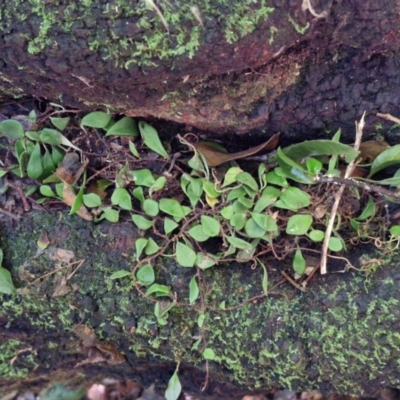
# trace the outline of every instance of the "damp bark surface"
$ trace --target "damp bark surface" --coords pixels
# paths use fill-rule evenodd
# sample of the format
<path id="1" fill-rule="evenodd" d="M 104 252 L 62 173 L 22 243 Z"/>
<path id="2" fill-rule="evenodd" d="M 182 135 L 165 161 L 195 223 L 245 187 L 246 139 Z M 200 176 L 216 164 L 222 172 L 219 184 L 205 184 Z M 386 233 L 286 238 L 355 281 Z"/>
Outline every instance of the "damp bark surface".
<path id="1" fill-rule="evenodd" d="M 290 135 L 314 134 L 321 137 L 329 135 L 340 126 L 350 136 L 353 132 L 354 121 L 359 118 L 364 110 L 368 112 L 367 123 L 371 126 L 380 121 L 375 118 L 375 112 L 400 114 L 398 86 L 399 43 L 397 38 L 400 25 L 398 14 L 399 1 L 354 0 L 349 2 L 337 0 L 307 2 L 283 0 L 260 1 L 240 0 L 229 2 L 218 0 L 187 4 L 160 2 L 158 12 L 144 1 L 130 2 L 119 0 L 112 3 L 97 1 L 71 2 L 67 5 L 59 1 L 41 3 L 15 0 L 11 3 L 0 3 L 2 36 L 0 42 L 3 50 L 0 91 L 4 95 L 33 95 L 83 109 L 107 109 L 132 116 L 162 118 L 216 133 L 280 132 Z"/>
<path id="2" fill-rule="evenodd" d="M 1 296 L 0 322 L 1 388 L 25 387 L 34 390 L 56 380 L 86 385 L 103 377 L 122 377 L 140 382 L 145 387 L 155 382 L 160 394 L 164 390 L 177 362 L 181 362 L 179 375 L 185 392 L 200 395 L 200 389 L 206 378 L 206 363 L 202 355 L 204 348 L 213 348 L 217 357 L 207 365 L 211 376 L 203 398 L 242 398 L 244 393 L 266 391 L 284 387 L 297 391 L 318 389 L 324 393 L 333 392 L 372 395 L 384 387 L 400 387 L 400 377 L 398 372 L 400 315 L 399 273 L 393 260 L 368 277 L 360 274 L 334 274 L 313 280 L 307 293 L 296 293 L 291 285 L 285 285 L 267 297 L 245 303 L 252 297 L 262 295 L 262 272 L 245 264 L 233 263 L 212 268 L 201 273 L 203 307 L 178 305 L 187 301 L 189 282 L 193 275 L 192 269 L 178 266 L 171 259 L 155 266 L 157 283 L 171 286 L 179 304 L 169 312 L 166 326 L 160 326 L 154 315 L 154 303 L 136 292 L 129 276 L 113 280 L 109 277 L 116 271 L 131 270 L 134 263 L 134 242 L 138 232 L 130 222 L 115 224 L 104 222 L 94 225 L 62 213 L 47 214 L 32 211 L 19 223 L 1 223 L 1 241 L 4 254 L 4 266 L 12 271 L 14 280 L 26 288 L 25 295 Z M 70 292 L 61 296 L 54 295 L 63 272 L 36 280 L 35 284 L 26 286 L 26 279 L 36 279 L 54 269 L 54 250 L 48 250 L 37 258 L 37 240 L 44 228 L 47 232 L 53 248 L 60 248 L 74 252 L 74 261 L 85 260 L 68 284 Z M 88 359 L 88 349 L 79 345 L 79 339 L 73 332 L 78 323 L 94 329 L 99 341 L 114 346 L 114 352 L 123 354 L 126 361 L 117 365 L 111 351 L 102 363 L 79 364 Z M 202 312 L 205 316 L 204 325 L 200 330 L 197 321 Z M 272 280 L 276 266 L 272 263 L 268 269 Z M 200 336 L 202 341 L 197 348 L 192 346 Z M 218 307 L 224 300 L 227 311 Z"/>

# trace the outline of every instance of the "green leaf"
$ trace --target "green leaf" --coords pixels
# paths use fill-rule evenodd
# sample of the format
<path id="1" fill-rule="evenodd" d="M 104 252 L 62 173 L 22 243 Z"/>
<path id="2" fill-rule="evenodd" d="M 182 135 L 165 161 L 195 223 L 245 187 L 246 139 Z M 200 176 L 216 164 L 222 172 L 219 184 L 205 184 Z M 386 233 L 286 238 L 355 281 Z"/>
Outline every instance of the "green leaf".
<path id="1" fill-rule="evenodd" d="M 328 246 L 329 250 L 336 252 L 338 252 L 342 250 L 343 248 L 343 243 L 341 239 L 334 237 L 330 237 L 329 240 Z"/>
<path id="2" fill-rule="evenodd" d="M 203 228 L 202 225 L 196 225 L 189 229 L 188 233 L 195 241 L 199 242 L 203 242 L 209 239 L 209 235 L 208 235 L 205 233 Z"/>
<path id="3" fill-rule="evenodd" d="M 214 218 L 209 216 L 203 215 L 201 217 L 201 223 L 203 230 L 205 234 L 211 237 L 215 237 L 219 235 L 221 227 L 220 222 Z"/>
<path id="4" fill-rule="evenodd" d="M 132 177 L 135 184 L 140 186 L 151 187 L 155 182 L 154 176 L 153 175 L 149 169 L 137 169 L 139 170 L 135 170 L 131 171 Z"/>
<path id="5" fill-rule="evenodd" d="M 54 192 L 50 186 L 48 185 L 41 185 L 39 189 L 40 193 L 44 196 L 49 197 L 54 197 L 56 196 Z"/>
<path id="6" fill-rule="evenodd" d="M 172 231 L 178 227 L 178 224 L 174 221 L 169 218 L 166 217 L 164 220 L 164 231 L 166 235 L 170 235 L 168 234 L 172 232 Z"/>
<path id="7" fill-rule="evenodd" d="M 132 192 L 133 196 L 142 203 L 143 203 L 145 199 L 144 196 L 143 188 L 141 187 L 136 187 Z"/>
<path id="8" fill-rule="evenodd" d="M 55 172 L 56 168 L 51 155 L 47 148 L 45 150 L 45 154 L 43 155 L 42 160 L 43 173 L 41 179 L 42 179 L 51 175 Z"/>
<path id="9" fill-rule="evenodd" d="M 242 239 L 235 237 L 231 236 L 227 236 L 226 238 L 229 243 L 233 246 L 239 249 L 245 249 L 252 250 L 253 248 L 253 246 L 249 243 Z"/>
<path id="10" fill-rule="evenodd" d="M 357 157 L 359 153 L 352 147 L 341 143 L 335 142 L 331 140 L 309 140 L 311 141 L 306 141 L 287 147 L 282 150 L 286 156 L 292 159 L 292 160 L 299 161 L 305 158 L 316 156 L 327 155 L 329 156 L 334 155 L 339 155 L 345 158 L 346 162 L 349 163 Z"/>
<path id="11" fill-rule="evenodd" d="M 238 198 L 238 197 L 246 195 L 246 192 L 244 188 L 242 187 L 238 188 L 236 188 L 229 190 L 227 197 L 227 201 L 229 202 Z"/>
<path id="12" fill-rule="evenodd" d="M 88 194 L 84 194 L 83 197 L 83 202 L 85 206 L 90 208 L 97 207 L 101 206 L 102 202 L 100 196 L 94 193 L 90 193 Z"/>
<path id="13" fill-rule="evenodd" d="M 245 225 L 247 218 L 245 213 L 236 213 L 231 217 L 230 221 L 230 225 L 236 229 L 237 230 L 242 230 Z"/>
<path id="14" fill-rule="evenodd" d="M 116 188 L 113 193 L 111 197 L 111 204 L 116 205 L 125 210 L 132 210 L 132 206 L 131 197 L 128 191 L 124 188 Z"/>
<path id="15" fill-rule="evenodd" d="M 48 144 L 57 146 L 61 144 L 62 144 L 61 135 L 57 130 L 52 129 L 48 128 L 44 128 L 39 134 L 39 140 L 43 142 Z"/>
<path id="16" fill-rule="evenodd" d="M 16 290 L 12 281 L 12 278 L 10 272 L 6 269 L 2 267 L 0 267 L 0 293 L 9 294 L 9 295 L 17 293 L 16 292 Z"/>
<path id="17" fill-rule="evenodd" d="M 263 291 L 266 296 L 268 295 L 268 273 L 266 268 L 264 264 L 259 260 L 258 260 L 263 270 L 262 287 Z"/>
<path id="18" fill-rule="evenodd" d="M 242 183 L 250 188 L 255 191 L 258 191 L 259 189 L 258 185 L 255 179 L 247 172 L 240 172 L 236 177 L 236 181 Z"/>
<path id="19" fill-rule="evenodd" d="M 68 124 L 70 120 L 70 117 L 63 117 L 65 118 L 57 117 L 50 117 L 50 119 L 52 123 L 55 127 L 61 131 L 63 131 L 66 127 Z"/>
<path id="20" fill-rule="evenodd" d="M 281 194 L 279 200 L 275 201 L 275 206 L 279 208 L 288 209 L 293 211 L 297 211 L 298 209 L 303 208 L 309 206 L 311 202 L 311 198 L 309 194 L 302 190 L 296 187 L 289 187 Z"/>
<path id="21" fill-rule="evenodd" d="M 149 194 L 151 197 L 153 193 L 158 191 L 164 188 L 167 181 L 166 178 L 167 177 L 161 176 L 155 180 L 154 184 L 150 187 L 149 192 Z"/>
<path id="22" fill-rule="evenodd" d="M 177 200 L 173 199 L 162 198 L 159 202 L 159 207 L 161 211 L 174 217 L 180 218 L 184 218 L 186 215 L 184 210 L 180 203 Z"/>
<path id="23" fill-rule="evenodd" d="M 249 208 L 253 207 L 253 201 L 244 196 L 238 196 L 240 197 L 236 200 L 239 202 L 247 209 L 251 209 Z"/>
<path id="24" fill-rule="evenodd" d="M 170 157 L 169 156 L 162 144 L 159 138 L 157 131 L 150 125 L 140 120 L 139 125 L 139 129 L 143 139 L 144 144 L 152 150 L 166 159 Z"/>
<path id="25" fill-rule="evenodd" d="M 129 148 L 131 152 L 135 157 L 140 158 L 140 156 L 137 149 L 135 145 L 132 141 L 129 141 Z"/>
<path id="26" fill-rule="evenodd" d="M 214 350 L 210 348 L 206 348 L 203 352 L 203 355 L 204 359 L 210 360 L 214 360 L 215 358 L 215 354 Z"/>
<path id="27" fill-rule="evenodd" d="M 381 170 L 393 165 L 400 164 L 400 144 L 388 148 L 385 150 L 376 157 L 371 166 L 370 175 L 371 176 L 375 174 Z"/>
<path id="28" fill-rule="evenodd" d="M 25 134 L 26 137 L 33 141 L 39 141 L 40 139 L 40 133 L 36 131 L 26 131 Z"/>
<path id="29" fill-rule="evenodd" d="M 150 237 L 148 240 L 148 242 L 144 250 L 145 254 L 148 255 L 152 255 L 156 253 L 160 248 L 154 240 Z"/>
<path id="30" fill-rule="evenodd" d="M 105 136 L 115 135 L 113 136 L 132 136 L 136 137 L 139 133 L 136 122 L 131 118 L 129 117 L 123 117 L 123 118 L 113 124 L 107 131 L 107 132 Z"/>
<path id="31" fill-rule="evenodd" d="M 80 188 L 76 197 L 69 213 L 69 215 L 73 215 L 82 207 L 83 203 L 83 195 L 85 182 L 84 181 L 82 185 Z"/>
<path id="32" fill-rule="evenodd" d="M 138 272 L 137 270 L 136 276 L 137 280 L 144 286 L 149 286 L 153 284 L 155 280 L 155 275 L 153 267 L 149 264 L 146 264 L 139 268 Z"/>
<path id="33" fill-rule="evenodd" d="M 302 183 L 306 183 L 308 184 L 313 183 L 313 175 L 311 174 L 299 164 L 295 161 L 285 155 L 281 148 L 278 148 L 277 153 L 280 168 L 285 177 L 289 178 L 297 182 Z"/>
<path id="34" fill-rule="evenodd" d="M 277 174 L 277 172 L 278 168 L 275 168 L 274 170 L 267 173 L 266 178 L 266 179 L 268 183 L 283 187 L 287 188 L 289 186 L 285 176 L 281 176 Z"/>
<path id="35" fill-rule="evenodd" d="M 158 202 L 154 200 L 150 199 L 145 199 L 142 205 L 142 206 L 145 213 L 150 216 L 154 217 L 158 215 L 159 213 L 159 209 Z"/>
<path id="36" fill-rule="evenodd" d="M 34 179 L 38 179 L 42 176 L 43 172 L 40 144 L 38 143 L 37 142 L 32 153 L 30 156 L 27 167 L 27 173 L 30 178 Z"/>
<path id="37" fill-rule="evenodd" d="M 287 223 L 286 232 L 288 234 L 297 236 L 306 234 L 311 226 L 313 219 L 311 215 L 307 214 L 297 214 L 290 217 Z"/>
<path id="38" fill-rule="evenodd" d="M 273 232 L 277 237 L 278 233 L 278 227 L 275 221 L 271 215 L 267 214 L 258 213 L 252 212 L 254 213 L 251 213 L 252 218 L 260 227 L 268 232 Z"/>
<path id="39" fill-rule="evenodd" d="M 370 197 L 368 200 L 367 204 L 359 217 L 355 218 L 356 220 L 361 221 L 366 220 L 374 215 L 376 211 L 376 205 L 373 199 Z"/>
<path id="40" fill-rule="evenodd" d="M 311 230 L 308 234 L 309 238 L 313 241 L 316 242 L 320 242 L 324 239 L 325 235 L 325 232 L 321 230 Z"/>
<path id="41" fill-rule="evenodd" d="M 225 175 L 224 180 L 222 187 L 225 187 L 230 185 L 235 182 L 236 182 L 236 178 L 238 175 L 239 174 L 243 172 L 241 168 L 237 167 L 232 167 L 230 168 L 229 168 Z"/>
<path id="42" fill-rule="evenodd" d="M 195 276 L 190 280 L 189 287 L 189 303 L 192 304 L 196 301 L 199 295 L 199 287 L 196 280 L 196 276 Z"/>
<path id="43" fill-rule="evenodd" d="M 144 217 L 140 215 L 134 214 L 133 216 L 132 214 L 132 219 L 135 224 L 139 229 L 146 230 L 150 228 L 154 225 L 154 221 L 151 221 Z"/>
<path id="44" fill-rule="evenodd" d="M 105 129 L 110 122 L 111 120 L 111 115 L 107 113 L 100 111 L 94 111 L 84 116 L 81 122 L 81 126 L 85 126 L 94 128 L 98 128 Z"/>
<path id="45" fill-rule="evenodd" d="M 245 226 L 244 226 L 246 234 L 251 238 L 261 238 L 266 234 L 266 230 L 261 227 L 255 222 L 253 218 L 250 218 L 250 219 L 246 221 Z"/>
<path id="46" fill-rule="evenodd" d="M 181 384 L 179 380 L 178 373 L 179 364 L 178 364 L 174 373 L 170 379 L 166 390 L 165 392 L 165 396 L 166 400 L 176 400 L 178 399 L 181 392 L 182 388 Z"/>
<path id="47" fill-rule="evenodd" d="M 202 252 L 198 252 L 196 256 L 196 266 L 203 270 L 211 267 L 215 265 L 216 263 L 215 259 L 211 256 Z"/>
<path id="48" fill-rule="evenodd" d="M 104 218 L 110 222 L 114 223 L 118 222 L 119 218 L 119 211 L 117 210 L 115 210 L 110 207 L 105 207 L 104 206 L 103 211 Z"/>
<path id="49" fill-rule="evenodd" d="M 168 296 L 170 293 L 170 289 L 168 286 L 159 284 L 152 284 L 148 289 L 146 292 L 146 295 L 149 295 L 155 293 L 157 297 L 158 296 Z"/>
<path id="50" fill-rule="evenodd" d="M 178 264 L 179 264 L 184 267 L 193 267 L 196 261 L 196 253 L 189 247 L 181 242 L 178 241 L 176 244 L 176 257 Z"/>
<path id="51" fill-rule="evenodd" d="M 144 238 L 139 238 L 135 241 L 136 257 L 138 260 L 143 251 L 147 245 L 148 243 L 148 239 Z"/>
<path id="52" fill-rule="evenodd" d="M 131 275 L 131 272 L 129 271 L 123 270 L 119 270 L 115 272 L 109 278 L 113 280 L 118 279 Z"/>
<path id="53" fill-rule="evenodd" d="M 293 266 L 293 269 L 297 274 L 302 275 L 304 274 L 306 267 L 306 262 L 302 254 L 301 248 L 300 250 L 298 247 L 295 253 L 292 266 Z"/>
<path id="54" fill-rule="evenodd" d="M 320 173 L 322 169 L 323 166 L 321 162 L 317 159 L 311 157 L 306 160 L 306 165 L 309 172 L 315 175 Z"/>
<path id="55" fill-rule="evenodd" d="M 396 239 L 400 239 L 400 225 L 394 225 L 390 228 L 389 232 L 390 231 L 391 236 Z"/>
<path id="56" fill-rule="evenodd" d="M 0 123 L 0 132 L 3 136 L 8 137 L 14 139 L 22 139 L 24 136 L 24 129 L 22 124 L 18 121 L 11 119 L 7 119 L 9 120 L 5 120 Z"/>
<path id="57" fill-rule="evenodd" d="M 213 183 L 209 181 L 204 180 L 203 183 L 203 188 L 207 195 L 211 198 L 217 198 L 222 194 L 219 192 L 217 192 Z"/>
<path id="58" fill-rule="evenodd" d="M 258 213 L 262 212 L 264 209 L 271 205 L 275 203 L 275 202 L 281 194 L 280 190 L 272 186 L 267 186 L 263 191 L 260 198 L 259 198 L 254 207 L 254 211 Z"/>
<path id="59" fill-rule="evenodd" d="M 220 211 L 220 213 L 225 219 L 229 219 L 233 216 L 234 210 L 233 212 L 233 207 L 234 206 L 230 205 L 225 207 Z"/>
<path id="60" fill-rule="evenodd" d="M 199 316 L 198 315 L 197 324 L 200 329 L 203 325 L 205 320 L 205 314 L 201 314 Z"/>
<path id="61" fill-rule="evenodd" d="M 125 165 L 118 171 L 116 175 L 115 184 L 117 188 L 123 188 L 129 185 L 129 184 L 133 179 L 131 175 L 130 166 L 129 168 L 129 163 L 126 161 Z"/>
<path id="62" fill-rule="evenodd" d="M 51 149 L 52 159 L 53 157 L 53 162 L 55 166 L 59 166 L 57 165 L 62 162 L 65 156 L 65 151 L 62 149 L 58 147 L 52 147 Z"/>

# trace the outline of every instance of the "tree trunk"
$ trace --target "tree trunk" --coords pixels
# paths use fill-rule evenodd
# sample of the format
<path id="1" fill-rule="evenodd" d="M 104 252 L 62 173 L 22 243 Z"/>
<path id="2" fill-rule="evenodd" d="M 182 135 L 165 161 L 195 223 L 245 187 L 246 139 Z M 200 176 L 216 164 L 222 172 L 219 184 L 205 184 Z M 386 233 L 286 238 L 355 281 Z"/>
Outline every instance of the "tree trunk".
<path id="1" fill-rule="evenodd" d="M 206 378 L 206 368 L 211 372 L 206 395 L 210 397 L 240 399 L 244 391 L 251 389 L 267 390 L 283 387 L 299 390 L 315 390 L 374 395 L 381 387 L 400 387 L 398 361 L 400 356 L 399 273 L 395 268 L 386 267 L 369 276 L 353 274 L 335 274 L 314 280 L 307 293 L 301 294 L 287 284 L 274 288 L 266 298 L 261 290 L 262 271 L 243 264 L 221 265 L 202 272 L 200 283 L 201 298 L 192 305 L 188 305 L 188 285 L 195 272 L 192 268 L 180 268 L 170 260 L 156 266 L 156 283 L 170 286 L 175 294 L 176 305 L 169 311 L 166 326 L 159 325 L 154 314 L 154 302 L 137 292 L 129 276 L 112 280 L 110 275 L 119 270 L 129 271 L 134 264 L 134 242 L 138 233 L 131 223 L 91 225 L 75 216 L 29 213 L 18 225 L 3 224 L 0 237 L 5 258 L 3 265 L 13 271 L 13 277 L 25 286 L 24 293 L 16 296 L 3 295 L 0 311 L 0 387 L 7 390 L 24 385 L 33 389 L 55 380 L 87 384 L 106 376 L 137 380 L 145 387 L 156 381 L 158 388 L 164 390 L 177 362 L 181 362 L 179 375 L 185 391 L 198 393 Z M 95 345 L 107 362 L 79 364 L 90 357 L 91 346 L 82 335 L 76 335 L 77 327 L 93 328 L 98 338 Z M 63 257 L 71 257 L 66 263 L 84 260 L 82 265 L 64 286 L 61 279 L 71 274 L 78 264 L 38 279 L 54 270 Z M 34 257 L 37 251 L 36 242 L 44 228 L 52 244 L 40 257 Z M 205 348 L 213 349 L 216 357 L 207 366 L 202 354 Z M 272 262 L 268 270 L 272 280 L 277 267 Z M 205 318 L 203 328 L 198 327 L 198 316 L 204 313 Z M 225 301 L 225 309 L 220 308 L 221 301 Z M 199 338 L 198 347 L 192 347 Z"/>
<path id="2" fill-rule="evenodd" d="M 352 135 L 354 123 L 365 109 L 370 115 L 366 123 L 370 126 L 381 121 L 373 115 L 377 112 L 399 115 L 398 33 L 400 26 L 398 15 L 399 0 L 306 1 L 278 0 L 236 0 L 228 3 L 224 0 L 207 0 L 198 5 L 187 2 L 156 2 L 154 8 L 145 1 L 134 2 L 121 0 L 101 4 L 92 0 L 65 2 L 60 1 L 3 3 L 0 7 L 2 35 L 2 63 L 0 91 L 3 95 L 33 95 L 71 106 L 89 109 L 106 108 L 133 116 L 161 118 L 216 132 L 278 131 L 297 135 L 305 133 L 323 136 L 339 126 Z"/>

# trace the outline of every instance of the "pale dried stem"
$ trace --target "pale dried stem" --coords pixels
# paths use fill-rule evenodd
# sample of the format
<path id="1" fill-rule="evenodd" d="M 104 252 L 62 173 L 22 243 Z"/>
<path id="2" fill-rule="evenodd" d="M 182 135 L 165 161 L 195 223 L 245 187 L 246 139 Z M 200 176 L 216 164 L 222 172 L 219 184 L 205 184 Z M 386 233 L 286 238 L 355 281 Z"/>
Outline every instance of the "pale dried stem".
<path id="1" fill-rule="evenodd" d="M 327 227 L 325 232 L 325 236 L 322 248 L 321 257 L 320 271 L 322 275 L 327 273 L 327 265 L 328 247 L 330 238 L 332 233 L 335 220 L 339 204 L 345 188 L 346 188 L 346 184 L 342 184 L 335 196 L 335 201 L 332 207 Z M 365 125 L 365 111 L 361 118 L 359 123 L 356 122 L 356 135 L 354 147 L 355 150 L 358 151 L 361 143 L 362 136 L 362 132 Z M 356 164 L 356 158 L 350 162 L 346 169 L 344 178 L 347 179 L 351 176 Z"/>

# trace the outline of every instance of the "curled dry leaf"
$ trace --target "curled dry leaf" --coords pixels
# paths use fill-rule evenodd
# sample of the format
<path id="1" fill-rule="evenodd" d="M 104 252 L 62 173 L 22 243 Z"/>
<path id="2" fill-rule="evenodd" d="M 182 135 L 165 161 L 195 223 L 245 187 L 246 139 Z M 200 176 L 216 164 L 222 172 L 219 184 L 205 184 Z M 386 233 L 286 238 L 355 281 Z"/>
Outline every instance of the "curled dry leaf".
<path id="1" fill-rule="evenodd" d="M 385 141 L 380 141 L 372 140 L 370 141 L 366 141 L 360 144 L 359 150 L 360 152 L 361 162 L 366 162 L 364 161 L 370 162 L 374 161 L 377 156 L 390 147 L 390 145 Z"/>
<path id="2" fill-rule="evenodd" d="M 73 191 L 69 185 L 69 184 L 64 183 L 64 185 L 62 195 L 63 199 L 62 199 L 65 204 L 71 207 L 72 207 L 74 203 L 77 196 Z M 76 213 L 79 216 L 83 219 L 90 221 L 92 221 L 93 217 L 89 212 L 86 207 L 82 204 Z"/>
<path id="3" fill-rule="evenodd" d="M 204 143 L 199 143 L 194 145 L 197 151 L 199 151 L 203 156 L 209 167 L 216 167 L 226 162 L 249 157 L 252 156 L 265 154 L 273 150 L 278 146 L 280 134 L 278 133 L 271 137 L 268 141 L 259 145 L 243 151 L 234 153 L 224 153 L 208 144 Z"/>

